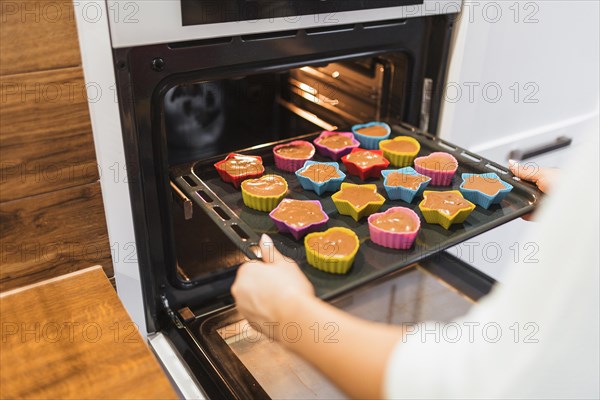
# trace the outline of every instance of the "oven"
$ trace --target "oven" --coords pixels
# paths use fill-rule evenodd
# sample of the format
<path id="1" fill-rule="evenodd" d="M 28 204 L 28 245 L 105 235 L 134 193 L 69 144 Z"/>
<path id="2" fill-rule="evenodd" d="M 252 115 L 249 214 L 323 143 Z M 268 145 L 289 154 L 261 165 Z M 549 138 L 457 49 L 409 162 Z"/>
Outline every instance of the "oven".
<path id="1" fill-rule="evenodd" d="M 110 19 L 111 63 L 115 79 L 122 149 L 127 168 L 127 192 L 135 241 L 144 324 L 149 335 L 160 333 L 171 344 L 192 380 L 208 398 L 336 398 L 344 396 L 315 370 L 257 332 L 238 314 L 229 291 L 238 265 L 260 256 L 255 249 L 261 228 L 252 224 L 253 219 L 233 209 L 215 188 L 201 186 L 199 165 L 207 165 L 229 152 L 244 149 L 250 152 L 298 137 L 309 137 L 323 130 L 347 130 L 354 124 L 375 120 L 388 122 L 394 130 L 464 154 L 464 150 L 436 138 L 453 32 L 461 2 L 413 1 L 240 1 L 158 1 L 133 3 L 137 24 L 126 24 L 122 15 L 128 3 L 108 0 L 105 11 L 121 9 L 121 19 Z M 393 252 L 379 259 L 364 257 L 368 268 L 349 279 L 340 276 L 310 275 L 319 295 L 351 313 L 384 323 L 414 323 L 428 319 L 451 320 L 461 315 L 492 288 L 493 280 L 443 251 L 445 245 L 429 249 L 399 265 Z M 137 295 L 135 290 L 125 294 L 131 268 L 117 286 L 122 298 Z M 501 167 L 481 158 L 477 160 L 493 170 Z M 481 228 L 463 234 L 458 241 L 482 232 Z M 95 132 L 97 147 L 106 141 Z M 288 240 L 274 235 L 276 246 Z M 503 222 L 517 215 L 504 216 Z"/>

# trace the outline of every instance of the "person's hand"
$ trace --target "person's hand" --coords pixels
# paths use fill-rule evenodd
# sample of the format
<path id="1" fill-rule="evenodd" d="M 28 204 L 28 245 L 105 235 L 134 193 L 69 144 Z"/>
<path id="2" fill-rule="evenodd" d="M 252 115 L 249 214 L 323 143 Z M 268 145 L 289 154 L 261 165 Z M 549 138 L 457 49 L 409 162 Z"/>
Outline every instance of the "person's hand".
<path id="1" fill-rule="evenodd" d="M 260 242 L 263 261 L 253 261 L 243 264 L 238 270 L 237 275 L 231 290 L 238 309 L 248 321 L 259 324 L 279 322 L 286 317 L 285 313 L 293 313 L 293 306 L 294 302 L 315 296 L 313 287 L 296 263 L 286 258 L 276 249 L 272 240 L 267 235 L 263 235 Z"/>
<path id="2" fill-rule="evenodd" d="M 520 163 L 513 160 L 509 160 L 509 168 L 513 174 L 523 180 L 535 183 L 542 192 L 547 193 L 552 189 L 552 187 L 557 180 L 560 172 L 560 170 L 552 168 L 540 168 L 537 164 L 531 163 Z"/>

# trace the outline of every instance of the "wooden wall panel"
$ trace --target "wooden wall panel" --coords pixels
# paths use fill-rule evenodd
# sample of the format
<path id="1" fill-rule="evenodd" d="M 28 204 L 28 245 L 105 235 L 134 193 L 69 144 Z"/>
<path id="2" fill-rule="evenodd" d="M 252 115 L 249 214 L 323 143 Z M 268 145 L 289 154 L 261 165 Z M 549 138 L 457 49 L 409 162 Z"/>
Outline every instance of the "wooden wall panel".
<path id="1" fill-rule="evenodd" d="M 8 202 L 0 203 L 0 291 L 2 291 L 37 282 L 93 265 L 102 265 L 109 277 L 114 276 L 99 182 Z"/>
<path id="2" fill-rule="evenodd" d="M 97 264 L 103 265 L 108 276 L 112 278 L 113 272 L 90 120 L 81 63 L 72 1 L 40 0 L 0 0 L 0 292 L 9 289 L 33 283 Z"/>
<path id="3" fill-rule="evenodd" d="M 0 75 L 5 75 L 66 67 L 76 66 L 80 64 L 80 55 L 73 7 L 71 0 L 0 0 Z"/>
<path id="4" fill-rule="evenodd" d="M 13 200 L 98 181 L 98 173 L 84 82 L 81 67 L 63 69 L 0 77 L 0 202 Z"/>

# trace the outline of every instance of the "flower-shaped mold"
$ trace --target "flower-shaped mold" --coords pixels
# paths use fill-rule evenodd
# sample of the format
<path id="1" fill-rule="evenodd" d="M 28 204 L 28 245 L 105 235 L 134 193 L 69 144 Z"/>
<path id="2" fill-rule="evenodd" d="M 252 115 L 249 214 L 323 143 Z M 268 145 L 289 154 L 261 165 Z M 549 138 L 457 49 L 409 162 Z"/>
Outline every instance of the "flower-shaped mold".
<path id="1" fill-rule="evenodd" d="M 424 198 L 419 205 L 419 207 L 427 223 L 440 225 L 448 230 L 452 224 L 462 223 L 475 208 L 474 204 L 463 198 L 462 194 L 458 190 L 446 191 L 426 191 L 422 194 Z"/>
<path id="2" fill-rule="evenodd" d="M 385 182 L 383 184 L 388 196 L 392 200 L 402 200 L 408 203 L 412 202 L 414 198 L 421 195 L 431 180 L 430 177 L 417 173 L 411 166 L 399 169 L 391 170 L 385 170 L 381 172 Z"/>
<path id="3" fill-rule="evenodd" d="M 395 138 L 381 141 L 379 147 L 386 159 L 388 159 L 393 166 L 398 167 L 406 167 L 412 165 L 413 162 L 420 150 L 420 143 L 414 138 L 406 136 L 397 136 Z"/>
<path id="4" fill-rule="evenodd" d="M 378 178 L 382 170 L 386 169 L 390 164 L 388 160 L 383 156 L 383 152 L 380 150 L 366 150 L 358 148 L 355 148 L 348 154 L 342 157 L 342 161 L 346 168 L 349 174 L 359 176 L 361 180 L 365 180 L 369 178 Z"/>
<path id="5" fill-rule="evenodd" d="M 274 221 L 279 231 L 285 233 L 289 232 L 297 241 L 308 233 L 320 230 L 323 228 L 329 219 L 328 215 L 324 212 L 319 200 L 305 200 L 283 199 L 275 209 L 269 214 L 270 218 Z"/>
<path id="6" fill-rule="evenodd" d="M 304 241 L 306 252 L 307 262 L 312 266 L 320 270 L 331 273 L 340 274 L 346 274 L 351 267 L 353 263 L 360 246 L 359 240 L 356 234 L 349 229 L 340 227 L 334 227 L 322 232 L 317 232 L 307 235 Z"/>
<path id="7" fill-rule="evenodd" d="M 430 184 L 440 186 L 449 186 L 458 168 L 458 162 L 451 154 L 443 152 L 433 152 L 427 156 L 419 157 L 414 160 L 415 170 L 419 173 L 428 176 L 432 178 Z"/>
<path id="8" fill-rule="evenodd" d="M 312 190 L 319 195 L 321 195 L 328 191 L 334 192 L 339 190 L 341 184 L 347 176 L 339 169 L 339 164 L 335 162 L 324 162 L 306 161 L 303 167 L 295 173 L 303 189 L 308 190 Z"/>
<path id="9" fill-rule="evenodd" d="M 341 184 L 341 189 L 330 197 L 332 199 L 339 213 L 343 215 L 350 215 L 356 222 L 362 218 L 378 211 L 385 201 L 385 198 L 377 192 L 377 186 L 373 184 L 358 185 L 345 182 Z"/>
<path id="10" fill-rule="evenodd" d="M 260 211 L 268 212 L 273 210 L 286 195 L 288 188 L 286 180 L 282 177 L 278 175 L 263 175 L 262 177 L 253 179 L 248 179 L 242 182 L 241 187 L 243 202 L 248 207 Z"/>
<path id="11" fill-rule="evenodd" d="M 401 207 L 393 207 L 383 212 L 370 215 L 368 219 L 369 228 L 371 239 L 374 243 L 384 247 L 396 249 L 409 249 L 416 239 L 420 226 L 420 219 L 416 213 L 409 208 Z"/>
<path id="12" fill-rule="evenodd" d="M 274 159 L 276 167 L 281 170 L 290 172 L 294 172 L 302 167 L 306 161 L 312 159 L 315 153 L 315 147 L 310 142 L 301 140 L 296 140 L 291 142 L 278 145 L 273 148 Z"/>
<path id="13" fill-rule="evenodd" d="M 261 156 L 246 155 L 235 153 L 229 153 L 225 159 L 213 164 L 222 179 L 224 182 L 232 183 L 237 189 L 243 181 L 247 179 L 260 177 L 265 172 Z"/>
<path id="14" fill-rule="evenodd" d="M 328 157 L 336 161 L 337 161 L 343 156 L 349 153 L 353 148 L 357 148 L 361 145 L 355 138 L 353 132 L 341 132 L 323 131 L 313 142 L 318 152 L 323 156 Z"/>
<path id="15" fill-rule="evenodd" d="M 391 129 L 388 124 L 381 122 L 375 122 L 377 121 L 364 124 L 360 124 L 352 126 L 352 131 L 356 138 L 360 143 L 362 148 L 373 150 L 379 149 L 379 143 L 384 140 L 388 139 L 391 133 Z"/>
<path id="16" fill-rule="evenodd" d="M 496 173 L 473 174 L 463 173 L 462 176 L 463 181 L 458 189 L 466 199 L 486 209 L 487 209 L 493 204 L 499 204 L 513 188 L 513 186 L 501 180 Z"/>

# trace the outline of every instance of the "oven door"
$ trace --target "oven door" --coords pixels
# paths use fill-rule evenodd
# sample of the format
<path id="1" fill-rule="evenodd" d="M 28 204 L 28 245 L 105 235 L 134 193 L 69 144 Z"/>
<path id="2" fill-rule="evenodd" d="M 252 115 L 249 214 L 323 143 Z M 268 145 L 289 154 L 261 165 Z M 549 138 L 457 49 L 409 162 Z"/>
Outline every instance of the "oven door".
<path id="1" fill-rule="evenodd" d="M 250 324 L 242 317 L 235 307 L 231 306 L 205 315 L 195 316 L 193 311 L 188 309 L 179 315 L 182 323 L 182 329 L 173 329 L 168 333 L 209 398 L 231 398 L 324 399 L 345 398 L 344 394 L 316 369 L 269 338 L 258 326 Z M 358 317 L 387 324 L 406 325 L 428 320 L 451 321 L 467 313 L 473 304 L 490 291 L 494 281 L 456 258 L 444 253 L 440 253 L 419 263 L 388 275 L 376 281 L 333 299 L 332 304 Z M 336 328 L 333 324 L 297 334 L 319 335 L 319 340 L 335 341 Z"/>

